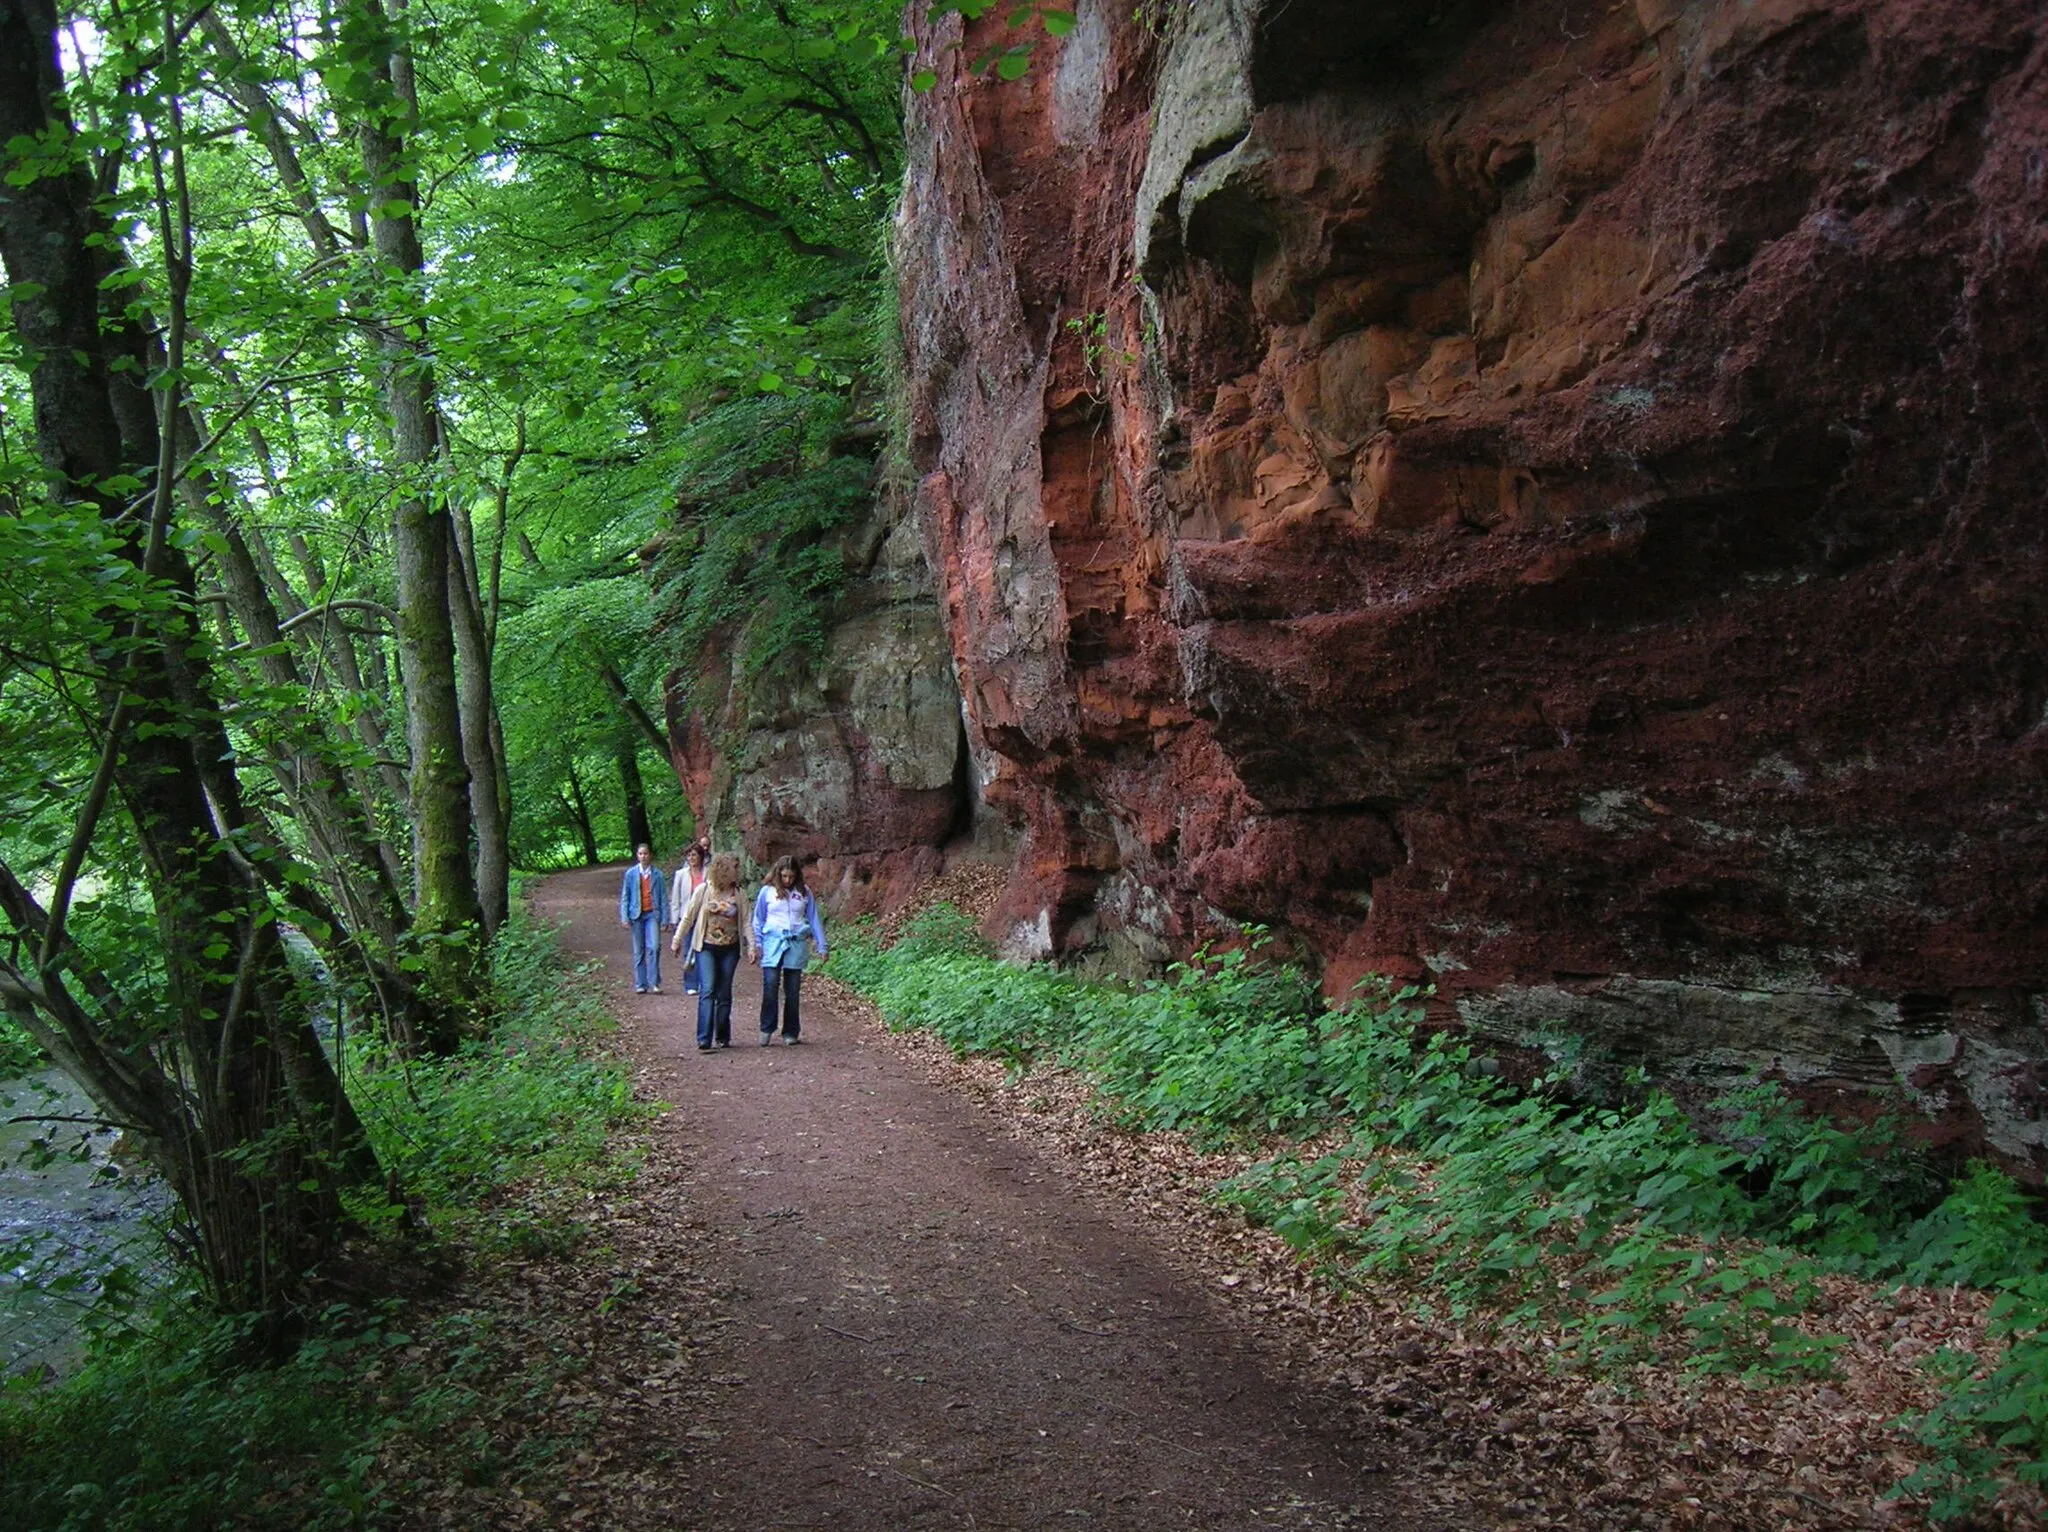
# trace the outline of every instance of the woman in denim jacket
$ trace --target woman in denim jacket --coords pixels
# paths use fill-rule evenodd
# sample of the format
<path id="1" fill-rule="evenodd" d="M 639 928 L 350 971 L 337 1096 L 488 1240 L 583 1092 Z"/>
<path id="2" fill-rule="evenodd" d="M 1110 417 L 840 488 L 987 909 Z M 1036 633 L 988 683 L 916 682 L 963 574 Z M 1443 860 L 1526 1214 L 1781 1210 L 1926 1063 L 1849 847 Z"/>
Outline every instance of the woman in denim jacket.
<path id="1" fill-rule="evenodd" d="M 778 859 L 755 902 L 752 924 L 752 946 L 760 956 L 764 980 L 760 1030 L 761 1047 L 771 1045 L 776 1031 L 779 998 L 781 1029 L 787 1045 L 800 1043 L 799 981 L 813 945 L 820 960 L 827 956 L 826 938 L 815 898 L 804 884 L 802 870 L 794 856 Z"/>

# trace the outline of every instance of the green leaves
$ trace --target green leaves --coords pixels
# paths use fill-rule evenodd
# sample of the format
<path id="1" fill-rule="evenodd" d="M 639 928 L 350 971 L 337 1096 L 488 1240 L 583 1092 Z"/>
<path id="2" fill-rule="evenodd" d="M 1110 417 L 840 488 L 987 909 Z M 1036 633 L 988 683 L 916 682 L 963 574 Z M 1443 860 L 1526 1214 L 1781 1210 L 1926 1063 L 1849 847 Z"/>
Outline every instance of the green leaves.
<path id="1" fill-rule="evenodd" d="M 870 461 L 832 452 L 829 439 L 844 407 L 830 395 L 797 390 L 776 372 L 757 379 L 757 396 L 712 410 L 682 437 L 686 463 L 675 483 L 674 502 L 682 507 L 686 535 L 672 539 L 656 571 L 667 653 L 677 666 L 694 675 L 714 639 L 735 682 L 743 688 L 784 657 L 817 653 L 823 642 L 822 608 L 845 574 L 839 550 L 825 536 L 852 518 L 869 494 Z"/>
<path id="2" fill-rule="evenodd" d="M 1003 16 L 1004 31 L 1013 35 L 1038 23 L 1049 37 L 1062 38 L 1071 34 L 1077 25 L 1076 12 L 1037 0 L 1029 0 L 1025 3 L 1012 5 Z M 1034 45 L 1029 39 L 993 42 L 974 57 L 969 68 L 976 73 L 993 72 L 1000 80 L 1013 81 L 1023 77 L 1031 67 Z M 975 22 L 995 8 L 995 0 L 939 0 L 931 6 L 929 15 L 934 19 L 957 13 L 967 22 Z M 911 87 L 920 93 L 931 89 L 936 82 L 936 73 L 926 68 L 911 75 Z"/>

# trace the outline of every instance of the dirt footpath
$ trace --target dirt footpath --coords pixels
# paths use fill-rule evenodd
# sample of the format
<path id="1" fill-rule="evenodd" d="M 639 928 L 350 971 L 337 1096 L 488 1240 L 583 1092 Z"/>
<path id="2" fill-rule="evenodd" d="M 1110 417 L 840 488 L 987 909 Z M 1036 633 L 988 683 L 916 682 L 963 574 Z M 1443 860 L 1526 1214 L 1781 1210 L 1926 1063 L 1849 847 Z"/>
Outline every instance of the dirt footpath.
<path id="1" fill-rule="evenodd" d="M 664 969 L 664 995 L 635 996 L 616 906 L 617 870 L 601 869 L 549 878 L 533 900 L 574 957 L 598 959 L 644 1082 L 674 1106 L 655 1129 L 649 1179 L 668 1184 L 702 1251 L 716 1313 L 694 1315 L 700 1371 L 724 1386 L 680 1428 L 672 1525 L 714 1532 L 761 1528 L 1422 1528 L 1403 1509 L 1376 1447 L 1353 1440 L 1341 1409 L 1279 1381 L 1235 1335 L 1229 1317 L 1120 1211 L 1086 1204 L 1026 1149 L 991 1129 L 972 1104 L 906 1075 L 863 1022 L 847 1022 L 807 992 L 802 1047 L 758 1047 L 759 970 L 740 969 L 732 1050 L 699 1054 L 679 972 Z"/>

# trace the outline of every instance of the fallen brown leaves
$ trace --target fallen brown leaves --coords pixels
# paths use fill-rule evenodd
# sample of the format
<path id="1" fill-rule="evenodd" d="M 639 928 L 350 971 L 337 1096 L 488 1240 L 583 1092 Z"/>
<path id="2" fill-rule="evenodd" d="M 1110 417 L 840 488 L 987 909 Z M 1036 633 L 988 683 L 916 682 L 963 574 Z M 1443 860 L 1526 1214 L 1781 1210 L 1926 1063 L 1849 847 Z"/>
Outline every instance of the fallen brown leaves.
<path id="1" fill-rule="evenodd" d="M 1198 1152 L 1181 1134 L 1123 1132 L 1102 1119 L 1086 1083 L 1067 1070 L 1041 1069 L 1014 1079 L 994 1060 L 957 1058 L 934 1037 L 887 1032 L 871 1004 L 835 984 L 832 1004 L 930 1080 L 975 1099 L 1002 1131 L 1031 1145 L 1068 1174 L 1079 1192 L 1113 1200 L 1135 1215 L 1280 1358 L 1349 1398 L 1375 1430 L 1411 1456 L 1388 1466 L 1422 1502 L 1460 1525 L 1635 1529 L 1891 1529 L 1926 1526 L 1925 1507 L 1887 1493 L 1923 1456 L 1898 1417 L 1934 1403 L 1936 1388 L 1917 1362 L 1941 1347 L 1980 1348 L 1988 1300 L 1977 1292 L 1885 1291 L 1843 1278 L 1829 1279 L 1808 1323 L 1848 1341 L 1829 1382 L 1763 1386 L 1689 1374 L 1679 1366 L 1645 1366 L 1606 1380 L 1555 1365 L 1550 1342 L 1530 1331 L 1498 1335 L 1416 1315 L 1418 1292 L 1391 1281 L 1343 1287 L 1312 1273 L 1279 1238 L 1204 1200 L 1211 1186 L 1251 1164 L 1253 1155 Z M 2048 1525 L 2048 1503 L 2038 1491 L 2014 1485 L 1979 1526 L 2016 1528 Z"/>
<path id="2" fill-rule="evenodd" d="M 939 904 L 951 904 L 978 924 L 994 911 L 1007 882 L 1007 868 L 988 863 L 962 859 L 956 860 L 936 879 L 922 888 L 913 899 L 886 912 L 877 924 L 875 937 L 883 946 L 894 942 L 907 924 L 919 914 Z"/>
<path id="3" fill-rule="evenodd" d="M 442 1390 L 447 1407 L 430 1415 L 432 1430 L 401 1432 L 388 1443 L 369 1479 L 395 1506 L 377 1524 L 414 1528 L 673 1528 L 678 1493 L 728 1375 L 719 1372 L 722 1334 L 709 1289 L 706 1231 L 697 1226 L 688 1171 L 663 1152 L 661 1127 L 619 1143 L 620 1155 L 641 1160 L 645 1168 L 628 1186 L 534 1189 L 495 1211 L 500 1227 L 539 1229 L 572 1248 L 566 1254 L 532 1259 L 505 1248 L 467 1251 L 467 1275 L 442 1299 L 417 1303 L 406 1321 L 423 1339 L 401 1355 L 406 1395 Z"/>

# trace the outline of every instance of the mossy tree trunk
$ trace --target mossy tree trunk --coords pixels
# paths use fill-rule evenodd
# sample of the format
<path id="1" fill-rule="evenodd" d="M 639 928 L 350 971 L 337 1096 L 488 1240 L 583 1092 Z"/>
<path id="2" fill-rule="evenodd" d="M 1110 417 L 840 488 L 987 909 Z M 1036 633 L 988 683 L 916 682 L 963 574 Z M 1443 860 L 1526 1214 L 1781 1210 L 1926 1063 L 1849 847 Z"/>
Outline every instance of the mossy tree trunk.
<path id="1" fill-rule="evenodd" d="M 457 578 L 452 520 L 446 502 L 434 376 L 416 290 L 426 265 L 418 230 L 419 196 L 406 161 L 406 134 L 414 118 L 410 60 L 379 0 L 355 0 L 344 16 L 344 53 L 370 83 L 360 102 L 359 136 L 369 190 L 372 235 L 386 285 L 385 314 L 378 326 L 395 470 L 402 484 L 394 509 L 392 546 L 397 596 L 400 673 L 406 708 L 414 837 L 415 933 L 433 992 L 456 1007 L 469 1007 L 478 995 L 483 914 L 472 862 L 470 780 L 457 678 L 450 582 Z M 435 1049 L 451 1048 L 458 1039 L 446 1033 L 425 1039 Z"/>

